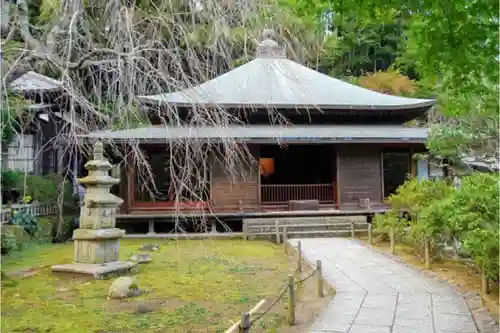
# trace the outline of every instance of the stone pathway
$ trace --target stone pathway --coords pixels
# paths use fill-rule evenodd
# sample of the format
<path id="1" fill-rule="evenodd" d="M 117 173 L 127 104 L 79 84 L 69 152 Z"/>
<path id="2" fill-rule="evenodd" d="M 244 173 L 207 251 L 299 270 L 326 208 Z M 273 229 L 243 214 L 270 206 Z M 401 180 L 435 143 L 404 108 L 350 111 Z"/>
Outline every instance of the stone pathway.
<path id="1" fill-rule="evenodd" d="M 310 328 L 309 333 L 479 333 L 471 314 L 462 296 L 451 286 L 446 283 L 428 278 L 421 273 L 367 247 L 357 241 L 343 238 L 316 238 L 312 239 L 301 239 L 304 257 L 314 264 L 319 258 L 322 262 L 325 279 L 338 291 L 329 305 Z M 298 240 L 293 238 L 290 242 L 295 247 Z"/>

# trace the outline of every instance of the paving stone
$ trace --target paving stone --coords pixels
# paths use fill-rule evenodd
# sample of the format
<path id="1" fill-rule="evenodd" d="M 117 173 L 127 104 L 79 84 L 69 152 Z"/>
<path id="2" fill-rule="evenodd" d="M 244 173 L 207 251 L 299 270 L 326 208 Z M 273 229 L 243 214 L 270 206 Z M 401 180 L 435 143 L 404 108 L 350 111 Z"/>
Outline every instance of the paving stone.
<path id="1" fill-rule="evenodd" d="M 465 302 L 461 301 L 456 301 L 458 302 L 446 302 L 434 303 L 433 305 L 433 309 L 436 314 L 442 313 L 445 314 L 467 315 L 471 312 L 470 311 Z"/>
<path id="2" fill-rule="evenodd" d="M 477 333 L 478 331 L 476 326 L 471 316 L 470 315 L 466 316 L 451 314 L 438 314 L 434 316 L 435 325 L 436 331 L 446 331 L 466 333 Z"/>
<path id="3" fill-rule="evenodd" d="M 395 318 L 394 322 L 394 326 L 413 328 L 418 327 L 422 327 L 426 328 L 430 331 L 431 331 L 433 327 L 432 318 Z"/>
<path id="4" fill-rule="evenodd" d="M 373 294 L 367 294 L 363 302 L 363 307 L 388 307 L 395 308 L 398 297 L 397 295 L 393 295 L 377 294 L 371 293 Z"/>
<path id="5" fill-rule="evenodd" d="M 392 333 L 432 333 L 436 332 L 431 328 L 430 331 L 428 327 L 410 327 L 404 326 L 394 325 L 392 329 Z"/>
<path id="6" fill-rule="evenodd" d="M 423 319 L 431 321 L 432 319 L 432 312 L 430 307 L 415 306 L 410 304 L 399 304 L 396 308 L 395 314 L 395 318 L 400 319 Z"/>
<path id="7" fill-rule="evenodd" d="M 384 326 L 364 325 L 354 324 L 349 332 L 350 333 L 391 333 L 391 327 L 389 326 Z"/>
<path id="8" fill-rule="evenodd" d="M 359 312 L 355 319 L 354 324 L 370 325 L 369 324 L 373 325 L 377 325 L 388 326 L 392 325 L 394 317 L 394 308 L 372 307 L 362 307 Z"/>
<path id="9" fill-rule="evenodd" d="M 431 307 L 431 298 L 429 293 L 399 293 L 398 298 L 398 305 L 401 304 L 408 304 L 415 305 L 413 306 Z"/>

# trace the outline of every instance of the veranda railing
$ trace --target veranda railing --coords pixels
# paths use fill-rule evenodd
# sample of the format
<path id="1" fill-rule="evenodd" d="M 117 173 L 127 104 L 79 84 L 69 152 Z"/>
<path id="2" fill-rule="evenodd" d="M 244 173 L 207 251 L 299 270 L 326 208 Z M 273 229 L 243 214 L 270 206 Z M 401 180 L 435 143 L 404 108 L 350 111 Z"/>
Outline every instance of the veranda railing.
<path id="1" fill-rule="evenodd" d="M 298 184 L 268 185 L 261 185 L 261 203 L 265 204 L 268 203 L 283 204 L 295 200 L 318 200 L 319 203 L 329 204 L 334 202 L 334 184 L 330 183 L 325 184 Z"/>

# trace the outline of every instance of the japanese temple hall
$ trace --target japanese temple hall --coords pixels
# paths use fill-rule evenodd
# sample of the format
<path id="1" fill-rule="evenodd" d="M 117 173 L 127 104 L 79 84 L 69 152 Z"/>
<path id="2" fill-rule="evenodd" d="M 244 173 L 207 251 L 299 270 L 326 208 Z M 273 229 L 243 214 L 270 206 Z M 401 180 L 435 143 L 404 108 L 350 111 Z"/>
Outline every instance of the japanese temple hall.
<path id="1" fill-rule="evenodd" d="M 175 210 L 201 210 L 217 213 L 287 211 L 302 202 L 308 203 L 308 209 L 351 210 L 383 207 L 385 199 L 410 176 L 428 178 L 430 170 L 428 163 L 412 158 L 415 153 L 424 152 L 428 128 L 408 126 L 408 121 L 425 117 L 427 112 L 435 103 L 435 99 L 419 99 L 387 95 L 344 82 L 304 66 L 286 58 L 286 48 L 280 46 L 271 32 L 265 32 L 264 40 L 258 44 L 255 59 L 207 82 L 179 91 L 139 97 L 141 103 L 151 108 L 176 108 L 178 114 L 188 117 L 192 108 L 203 108 L 215 114 L 222 111 L 233 116 L 234 122 L 217 125 L 193 125 L 192 119 L 184 124 L 178 119 L 176 125 L 157 121 L 151 116 L 151 126 L 123 130 L 94 132 L 84 136 L 93 140 L 112 141 L 118 145 L 133 142 L 148 161 L 152 186 L 147 190 L 133 163 L 124 163 L 119 173 L 120 181 L 117 192 L 124 200 L 120 214 L 129 215 L 153 212 L 167 215 Z M 207 152 L 203 167 L 191 170 L 193 177 L 202 179 L 193 191 L 173 191 L 172 172 L 186 172 L 182 167 L 177 170 L 170 165 L 172 142 L 207 142 Z M 228 176 L 224 158 L 212 158 L 224 140 L 232 140 L 245 149 L 250 157 L 247 163 L 240 163 L 242 177 Z M 271 120 L 270 112 L 280 116 L 280 121 Z"/>

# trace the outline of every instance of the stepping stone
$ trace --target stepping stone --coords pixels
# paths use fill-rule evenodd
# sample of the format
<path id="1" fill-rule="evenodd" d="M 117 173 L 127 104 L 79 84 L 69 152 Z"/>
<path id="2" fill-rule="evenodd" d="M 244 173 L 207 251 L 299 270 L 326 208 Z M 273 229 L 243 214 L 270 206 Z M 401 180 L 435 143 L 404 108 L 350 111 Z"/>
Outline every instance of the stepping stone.
<path id="1" fill-rule="evenodd" d="M 135 254 L 137 255 L 133 255 L 128 259 L 131 261 L 135 262 L 139 264 L 148 263 L 152 261 L 152 259 L 151 255 L 147 254 Z"/>
<path id="2" fill-rule="evenodd" d="M 146 245 L 142 245 L 142 247 L 138 250 L 141 251 L 148 251 L 152 252 L 160 250 L 160 246 L 157 244 L 144 244 Z"/>

